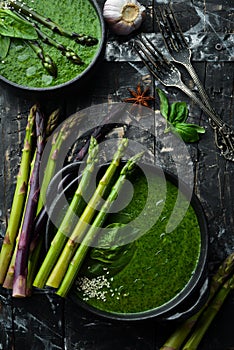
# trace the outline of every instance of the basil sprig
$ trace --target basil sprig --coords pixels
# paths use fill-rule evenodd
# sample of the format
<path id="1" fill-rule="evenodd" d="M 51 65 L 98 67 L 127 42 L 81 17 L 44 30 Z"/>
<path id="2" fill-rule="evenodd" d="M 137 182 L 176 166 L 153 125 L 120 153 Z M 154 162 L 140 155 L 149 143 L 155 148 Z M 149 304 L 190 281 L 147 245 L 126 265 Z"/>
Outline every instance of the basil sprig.
<path id="1" fill-rule="evenodd" d="M 180 136 L 184 142 L 190 143 L 193 142 L 197 142 L 199 139 L 199 134 L 205 133 L 205 129 L 197 124 L 186 123 L 189 113 L 187 105 L 185 102 L 174 102 L 170 105 L 167 97 L 161 89 L 157 88 L 156 90 L 159 96 L 160 100 L 160 111 L 162 115 L 167 121 L 167 126 L 164 132 L 172 132 Z"/>
<path id="2" fill-rule="evenodd" d="M 32 24 L 27 21 L 22 19 L 11 11 L 10 9 L 0 8 L 0 58 L 3 59 L 7 56 L 11 42 L 11 38 L 18 38 L 28 40 L 34 40 L 38 38 L 38 34 Z"/>
<path id="3" fill-rule="evenodd" d="M 36 31 L 32 24 L 25 20 L 21 19 L 18 15 L 14 14 L 11 10 L 0 8 L 0 34 L 3 36 L 18 38 L 32 40 L 37 39 L 38 36 Z"/>
<path id="4" fill-rule="evenodd" d="M 103 236 L 101 235 L 97 241 L 98 247 L 92 248 L 88 257 L 84 263 L 81 269 L 81 274 L 84 274 L 89 277 L 100 276 L 104 271 L 108 269 L 110 276 L 117 274 L 127 266 L 133 257 L 137 247 L 134 239 L 136 239 L 138 232 L 138 230 L 134 228 L 130 229 L 130 227 L 125 224 L 119 223 L 112 223 L 106 227 L 106 230 Z M 127 234 L 128 240 L 132 236 L 132 241 L 130 243 L 124 244 L 123 240 Z"/>

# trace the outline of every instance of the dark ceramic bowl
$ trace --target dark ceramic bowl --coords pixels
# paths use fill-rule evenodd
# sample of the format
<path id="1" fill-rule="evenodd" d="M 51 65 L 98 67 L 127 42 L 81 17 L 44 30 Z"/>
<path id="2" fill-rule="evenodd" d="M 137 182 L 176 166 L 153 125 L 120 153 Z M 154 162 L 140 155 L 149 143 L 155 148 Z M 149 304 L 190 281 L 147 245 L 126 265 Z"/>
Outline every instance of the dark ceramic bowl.
<path id="1" fill-rule="evenodd" d="M 105 26 L 100 7 L 95 0 L 88 0 L 90 4 L 100 25 L 100 38 L 98 38 L 98 43 L 95 47 L 95 51 L 89 63 L 84 66 L 79 73 L 68 80 L 64 79 L 64 82 L 58 82 L 57 84 L 55 79 L 55 85 L 44 85 L 41 87 L 25 85 L 17 81 L 10 81 L 1 71 L 0 77 L 0 81 L 2 81 L 2 84 L 7 86 L 17 93 L 29 94 L 30 93 L 35 94 L 39 93 L 44 95 L 53 94 L 53 92 L 62 92 L 66 91 L 71 92 L 71 87 L 83 88 L 86 83 L 86 81 L 91 75 L 95 67 L 99 61 L 104 51 L 105 35 Z M 77 44 L 77 48 L 73 49 L 79 54 L 79 50 L 83 50 L 82 46 Z M 32 50 L 32 55 L 36 55 L 33 52 Z M 70 16 L 74 16 L 73 12 Z M 58 67 L 58 75 L 59 73 L 59 65 Z M 21 69 L 19 63 L 19 70 Z M 45 77 L 47 74 L 45 70 Z M 88 21 L 87 24 L 88 27 Z"/>
<path id="2" fill-rule="evenodd" d="M 208 235 L 205 216 L 200 202 L 193 192 L 182 182 L 178 181 L 177 177 L 153 165 L 148 165 L 144 164 L 144 169 L 158 176 L 164 176 L 167 181 L 178 187 L 183 194 L 190 202 L 195 214 L 200 231 L 200 250 L 196 266 L 190 278 L 183 288 L 172 298 L 160 306 L 144 311 L 130 313 L 106 311 L 100 310 L 99 308 L 92 306 L 76 294 L 74 289 L 69 293 L 69 297 L 78 305 L 100 316 L 114 320 L 125 320 L 129 321 L 142 320 L 150 318 L 170 320 L 187 318 L 199 310 L 206 300 L 208 295 L 209 290 L 207 272 Z M 58 216 L 61 209 L 61 198 L 65 193 L 69 198 L 69 193 L 72 194 L 77 185 L 78 177 L 78 171 L 80 163 L 70 164 L 60 171 L 52 180 L 48 192 L 48 198 L 52 198 L 48 205 L 49 216 Z M 48 219 L 46 231 L 46 240 L 47 250 L 53 235 L 53 224 Z M 63 179 L 61 183 L 61 173 L 63 173 Z M 101 167 L 102 172 L 106 165 Z M 155 264 L 158 262 L 155 258 Z"/>

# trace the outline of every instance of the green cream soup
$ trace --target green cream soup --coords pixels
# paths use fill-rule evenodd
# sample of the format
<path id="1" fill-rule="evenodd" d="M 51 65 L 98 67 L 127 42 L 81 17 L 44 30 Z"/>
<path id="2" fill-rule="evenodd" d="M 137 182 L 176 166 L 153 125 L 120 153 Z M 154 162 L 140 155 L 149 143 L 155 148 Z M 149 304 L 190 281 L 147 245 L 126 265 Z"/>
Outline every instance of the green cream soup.
<path id="1" fill-rule="evenodd" d="M 133 186 L 133 190 L 127 187 L 122 191 L 123 199 L 129 197 L 128 203 L 120 210 L 110 215 L 107 224 L 111 236 L 118 225 L 126 224 L 124 234 L 130 235 L 127 243 L 119 248 L 113 247 L 91 248 L 89 254 L 77 279 L 72 293 L 79 299 L 100 310 L 115 313 L 137 313 L 153 309 L 162 306 L 175 297 L 183 290 L 190 280 L 196 268 L 200 253 L 201 244 L 200 227 L 194 210 L 183 194 L 181 204 L 177 206 L 177 212 L 176 216 L 181 218 L 171 232 L 167 229 L 169 220 L 177 199 L 178 191 L 176 186 L 155 172 L 149 172 L 146 177 L 139 168 L 134 171 L 129 179 Z M 136 230 L 136 225 L 140 233 L 135 240 L 130 238 Z M 134 227 L 133 223 L 135 218 L 141 218 Z M 105 241 L 104 232 L 100 238 L 100 242 Z M 184 206 L 188 208 L 184 213 Z M 131 194 L 127 195 L 130 190 Z M 131 232 L 131 224 L 133 227 Z"/>
<path id="2" fill-rule="evenodd" d="M 84 63 L 83 65 L 78 65 L 71 62 L 57 49 L 38 40 L 43 49 L 53 60 L 56 63 L 58 72 L 57 77 L 51 76 L 42 65 L 40 60 L 27 42 L 19 39 L 12 39 L 9 52 L 6 58 L 0 60 L 0 74 L 5 78 L 20 85 L 36 88 L 51 87 L 62 84 L 76 77 L 84 71 L 93 60 L 99 48 L 99 44 L 90 47 L 80 45 L 73 40 L 54 33 L 49 29 L 40 24 L 40 29 L 45 33 L 58 42 L 70 48 L 75 51 Z M 80 33 L 92 36 L 96 38 L 100 41 L 101 35 L 101 25 L 96 11 L 92 4 L 89 0 L 67 0 L 63 1 L 55 0 L 40 0 L 35 1 L 29 0 L 24 0 L 26 4 L 37 12 L 59 24 L 67 31 Z"/>

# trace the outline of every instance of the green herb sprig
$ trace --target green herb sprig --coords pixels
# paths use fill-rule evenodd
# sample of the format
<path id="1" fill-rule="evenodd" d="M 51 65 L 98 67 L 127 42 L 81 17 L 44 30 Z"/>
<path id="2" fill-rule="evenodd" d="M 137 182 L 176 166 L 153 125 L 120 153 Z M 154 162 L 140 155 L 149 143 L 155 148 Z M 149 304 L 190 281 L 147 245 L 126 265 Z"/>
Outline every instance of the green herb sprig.
<path id="1" fill-rule="evenodd" d="M 28 40 L 35 40 L 38 36 L 36 31 L 34 27 L 28 22 L 22 19 L 11 11 L 11 10 L 0 7 L 0 58 L 2 59 L 6 57 L 8 53 L 10 45 L 11 38 L 18 38 Z"/>
<path id="2" fill-rule="evenodd" d="M 170 105 L 167 97 L 161 89 L 157 88 L 156 90 L 160 99 L 160 111 L 162 115 L 167 121 L 167 125 L 165 129 L 165 133 L 170 132 L 170 131 L 177 135 L 181 137 L 183 141 L 188 143 L 197 142 L 199 139 L 199 134 L 205 133 L 205 129 L 202 127 L 196 124 L 187 123 L 189 112 L 186 102 L 174 102 Z"/>
<path id="3" fill-rule="evenodd" d="M 18 15 L 14 14 L 11 10 L 7 9 L 0 8 L 0 34 L 3 36 L 18 38 L 24 39 L 33 40 L 37 39 L 38 36 L 36 31 L 32 24 L 25 20 L 21 19 Z"/>

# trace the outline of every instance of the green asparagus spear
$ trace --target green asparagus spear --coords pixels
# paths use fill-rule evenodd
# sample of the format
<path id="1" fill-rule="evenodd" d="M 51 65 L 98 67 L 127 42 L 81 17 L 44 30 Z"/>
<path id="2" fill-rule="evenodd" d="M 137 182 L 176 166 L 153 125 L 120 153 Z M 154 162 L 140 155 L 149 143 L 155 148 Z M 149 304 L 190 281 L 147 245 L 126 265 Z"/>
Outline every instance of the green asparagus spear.
<path id="1" fill-rule="evenodd" d="M 89 155 L 87 159 L 87 163 L 82 175 L 81 181 L 80 182 L 69 207 L 57 232 L 54 238 L 51 243 L 51 246 L 41 266 L 33 284 L 35 286 L 39 288 L 43 288 L 63 248 L 70 233 L 71 224 L 74 219 L 74 213 L 76 213 L 83 200 L 83 196 L 84 192 L 89 184 L 90 180 L 97 158 L 98 147 L 96 139 L 91 138 L 89 150 Z"/>
<path id="2" fill-rule="evenodd" d="M 15 244 L 15 240 L 19 230 L 26 196 L 29 174 L 31 158 L 32 146 L 33 132 L 35 116 L 36 106 L 33 106 L 30 110 L 28 118 L 28 122 L 26 128 L 26 132 L 22 154 L 20 167 L 19 172 L 17 178 L 17 182 L 14 196 L 11 211 L 10 217 L 5 237 L 3 243 L 0 255 L 0 283 L 3 284 L 7 270 L 11 259 Z"/>
<path id="3" fill-rule="evenodd" d="M 60 148 L 61 148 L 64 142 L 68 137 L 72 129 L 72 125 L 73 121 L 72 120 L 68 126 L 68 122 L 64 122 L 60 130 L 53 135 L 51 149 L 45 170 L 41 187 L 39 199 L 38 203 L 37 214 L 39 213 L 44 205 L 44 203 L 46 199 L 46 193 L 49 183 L 51 180 L 55 172 L 56 168 L 57 160 Z"/>
<path id="4" fill-rule="evenodd" d="M 44 43 L 52 46 L 59 50 L 65 57 L 73 63 L 76 64 L 80 65 L 84 64 L 84 63 L 78 55 L 70 48 L 58 42 L 52 38 L 47 35 L 37 28 L 36 29 L 38 35 L 42 40 Z"/>
<path id="5" fill-rule="evenodd" d="M 48 121 L 46 127 L 46 138 L 48 139 L 52 134 L 52 133 L 57 126 L 58 124 L 58 122 L 60 111 L 61 110 L 57 109 L 53 111 L 49 116 Z"/>
<path id="6" fill-rule="evenodd" d="M 47 281 L 46 285 L 56 288 L 58 288 L 64 276 L 78 244 L 78 242 L 83 236 L 87 230 L 90 223 L 94 215 L 98 205 L 101 201 L 106 189 L 117 169 L 120 163 L 120 160 L 128 143 L 128 139 L 122 139 L 119 146 L 117 151 L 114 156 L 112 161 L 98 185 L 94 193 L 81 216 L 75 228 L 67 242 L 52 272 Z"/>
<path id="7" fill-rule="evenodd" d="M 220 266 L 217 271 L 213 276 L 210 285 L 209 297 L 205 305 L 195 314 L 188 319 L 183 322 L 167 340 L 160 350 L 179 350 L 186 339 L 192 330 L 192 329 L 196 323 L 200 316 L 208 306 L 210 302 L 219 289 L 234 270 L 234 252 L 228 256 Z"/>
<path id="8" fill-rule="evenodd" d="M 57 33 L 68 38 L 73 39 L 78 43 L 82 45 L 91 46 L 95 45 L 99 42 L 98 41 L 97 39 L 91 36 L 83 34 L 81 34 L 73 32 L 71 33 L 66 30 L 60 26 L 61 25 L 55 23 L 50 19 L 47 18 L 36 12 L 23 3 L 20 2 L 16 0 L 10 0 L 9 3 L 14 10 L 29 17 L 42 24 L 53 31 L 55 33 Z"/>
<path id="9" fill-rule="evenodd" d="M 42 48 L 38 42 L 39 41 L 33 40 L 27 40 L 26 42 L 33 50 L 41 61 L 41 62 L 43 66 L 50 75 L 56 78 L 57 76 L 57 66 L 51 57 L 47 54 L 45 54 Z"/>
<path id="10" fill-rule="evenodd" d="M 54 47 L 58 50 L 69 60 L 73 63 L 76 64 L 80 65 L 84 64 L 84 63 L 78 55 L 70 48 L 62 44 L 55 40 L 51 37 L 42 31 L 40 29 L 38 25 L 29 19 L 22 17 L 27 20 L 32 24 L 35 29 L 35 30 L 38 35 L 38 36 L 44 43 Z"/>
<path id="11" fill-rule="evenodd" d="M 68 138 L 74 122 L 74 120 L 70 120 L 68 125 L 66 121 L 61 128 L 59 132 L 55 133 L 52 139 L 51 149 L 46 166 L 44 173 L 43 180 L 41 185 L 39 198 L 37 208 L 37 216 L 40 214 L 45 202 L 46 198 L 46 192 L 49 184 L 56 171 L 57 159 L 60 150 L 64 142 Z M 31 293 L 32 284 L 35 277 L 37 265 L 38 258 L 40 254 L 42 243 L 43 245 L 43 235 L 40 235 L 40 229 L 37 229 L 35 233 L 36 237 L 33 237 L 30 245 L 30 249 L 28 261 L 27 288 L 27 295 Z M 46 136 L 49 137 L 54 128 L 57 123 L 58 115 L 58 110 L 55 110 L 50 116 L 47 124 L 46 131 Z"/>
<path id="12" fill-rule="evenodd" d="M 34 250 L 29 252 L 28 262 L 27 266 L 28 270 L 26 284 L 26 296 L 30 296 L 32 293 L 32 288 L 33 282 L 38 266 L 38 260 L 39 260 L 42 247 L 44 241 L 43 240 L 41 235 L 40 239 L 38 239 L 37 245 Z"/>
<path id="13" fill-rule="evenodd" d="M 209 327 L 214 318 L 217 314 L 224 302 L 230 291 L 234 289 L 234 275 L 232 275 L 224 284 L 214 297 L 214 298 L 211 302 L 198 320 L 192 333 L 190 337 L 186 343 L 183 348 L 183 350 L 196 350 L 198 347 L 205 333 Z"/>
<path id="14" fill-rule="evenodd" d="M 3 285 L 4 288 L 9 289 L 13 289 L 14 274 L 15 268 L 15 263 L 18 247 L 19 240 L 21 231 L 22 231 L 22 227 L 24 219 L 26 207 L 26 202 L 27 204 L 28 197 L 30 190 L 30 184 L 29 182 L 27 189 L 27 194 L 26 198 L 20 226 L 16 239 L 16 243 L 14 249 L 13 255 L 12 255 L 11 259 L 5 278 Z M 30 178 L 31 178 L 34 165 L 35 161 L 36 151 L 34 152 L 34 156 L 30 166 Z"/>
<path id="15" fill-rule="evenodd" d="M 78 248 L 72 260 L 69 265 L 68 269 L 57 292 L 56 293 L 62 297 L 66 297 L 77 275 L 85 257 L 90 246 L 92 242 L 102 226 L 107 216 L 108 212 L 116 198 L 117 198 L 122 187 L 125 182 L 126 177 L 136 164 L 142 156 L 143 153 L 140 153 L 130 158 L 121 171 L 119 177 L 114 185 L 111 190 L 111 191 L 102 207 L 84 238 Z"/>

